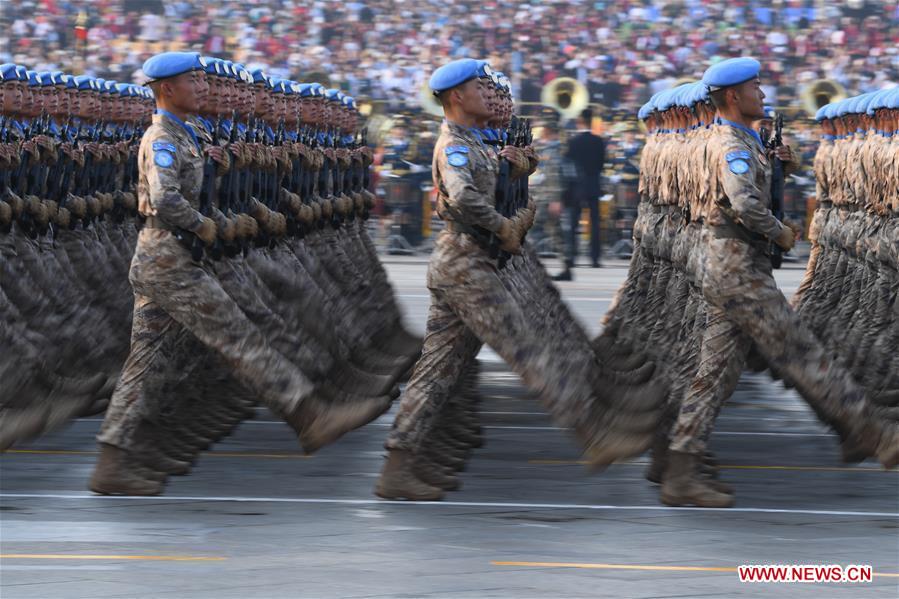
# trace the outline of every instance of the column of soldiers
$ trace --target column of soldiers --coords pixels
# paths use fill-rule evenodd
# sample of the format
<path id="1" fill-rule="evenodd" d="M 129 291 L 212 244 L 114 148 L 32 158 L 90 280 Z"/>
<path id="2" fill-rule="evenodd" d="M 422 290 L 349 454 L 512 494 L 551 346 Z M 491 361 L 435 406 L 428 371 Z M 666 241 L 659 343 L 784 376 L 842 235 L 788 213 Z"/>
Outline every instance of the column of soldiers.
<path id="1" fill-rule="evenodd" d="M 148 88 L 56 72 L 33 72 L 20 65 L 0 64 L 0 175 L 3 181 L 0 202 L 0 246 L 3 258 L 0 267 L 0 378 L 0 449 L 56 427 L 81 414 L 100 412 L 108 399 L 128 351 L 132 298 L 126 276 L 137 233 L 135 148 L 151 114 L 153 101 Z"/>
<path id="2" fill-rule="evenodd" d="M 821 127 L 822 137 L 814 161 L 818 205 L 810 227 L 811 251 L 805 277 L 791 302 L 812 331 L 836 354 L 840 355 L 856 381 L 864 386 L 874 401 L 885 406 L 899 406 L 899 360 L 895 351 L 899 344 L 899 277 L 899 134 L 899 89 L 893 88 L 862 95 L 823 106 L 815 116 Z"/>
<path id="3" fill-rule="evenodd" d="M 3 65 L 0 89 L 4 117 L 2 159 L 0 334 L 5 350 L 0 359 L 3 448 L 110 403 L 99 437 L 102 452 L 90 487 L 100 493 L 159 494 L 168 475 L 187 473 L 199 452 L 229 433 L 262 400 L 292 426 L 308 453 L 382 414 L 398 394 L 397 383 L 419 354 L 421 341 L 403 330 L 399 308 L 365 225 L 374 198 L 368 189 L 372 151 L 365 145 L 354 100 L 324 86 L 277 79 L 230 62 L 189 53 L 167 53 L 144 65 L 153 89 L 61 74 L 36 74 L 16 65 Z M 171 112 L 184 108 L 185 120 Z"/>
<path id="4" fill-rule="evenodd" d="M 839 433 L 845 461 L 876 457 L 888 468 L 899 463 L 899 431 L 890 395 L 883 393 L 895 371 L 895 263 L 888 256 L 895 257 L 896 239 L 887 212 L 890 185 L 895 186 L 895 144 L 872 140 L 878 133 L 857 133 L 857 142 L 845 142 L 857 152 L 867 136 L 870 154 L 852 169 L 866 168 L 866 176 L 839 175 L 850 161 L 828 163 L 825 178 L 858 203 L 855 228 L 845 228 L 851 210 L 823 205 L 816 218 L 819 241 L 798 301 L 803 319 L 793 312 L 771 278 L 770 248 L 773 243 L 789 251 L 795 237 L 790 225 L 779 222 L 770 212 L 770 158 L 757 134 L 747 124 L 763 116 L 757 61 L 737 58 L 710 68 L 702 81 L 657 93 L 637 114 L 649 131 L 641 159 L 639 216 L 634 230 L 635 250 L 627 278 L 604 320 L 605 330 L 593 343 L 602 359 L 620 367 L 641 363 L 646 353 L 660 365 L 655 374 L 670 385 L 668 416 L 654 445 L 647 479 L 660 484 L 664 504 L 727 507 L 734 503 L 732 488 L 718 478 L 715 461 L 706 448 L 716 417 L 745 367 L 770 368 L 773 375 L 796 387 L 820 418 Z M 855 353 L 859 345 L 845 346 L 846 323 L 853 323 L 857 341 L 865 340 L 865 353 Z M 842 303 L 851 289 L 868 304 L 864 313 Z M 894 116 L 881 109 L 878 122 L 882 131 L 895 123 Z M 871 285 L 881 292 L 877 297 L 862 297 L 861 285 Z M 824 144 L 815 165 L 830 157 Z M 830 348 L 850 359 L 833 358 Z M 827 349 L 815 334 L 832 346 Z"/>

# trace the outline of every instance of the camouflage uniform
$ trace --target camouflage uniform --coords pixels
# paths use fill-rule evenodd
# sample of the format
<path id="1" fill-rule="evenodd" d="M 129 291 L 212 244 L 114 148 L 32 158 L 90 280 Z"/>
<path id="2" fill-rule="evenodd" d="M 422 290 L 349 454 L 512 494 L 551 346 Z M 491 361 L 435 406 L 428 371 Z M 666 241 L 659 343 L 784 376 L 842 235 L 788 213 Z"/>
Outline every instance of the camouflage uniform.
<path id="1" fill-rule="evenodd" d="M 139 156 L 140 174 L 138 193 L 139 211 L 149 218 L 148 225 L 140 234 L 131 268 L 130 279 L 135 291 L 135 316 L 132 331 L 132 348 L 98 437 L 101 442 L 127 449 L 142 421 L 157 421 L 166 400 L 158 392 L 168 373 L 173 350 L 191 334 L 223 357 L 239 379 L 279 413 L 291 412 L 311 390 L 311 384 L 301 372 L 271 346 L 222 288 L 208 265 L 195 263 L 176 237 L 182 230 L 195 231 L 202 221 L 197 210 L 203 163 L 199 145 L 184 124 L 158 113 L 142 139 Z"/>
<path id="2" fill-rule="evenodd" d="M 864 405 L 862 390 L 853 382 L 848 372 L 828 354 L 811 332 L 802 324 L 775 283 L 766 251 L 767 240 L 777 238 L 784 226 L 770 212 L 770 170 L 761 145 L 749 130 L 719 124 L 710 143 L 709 158 L 712 169 L 717 168 L 719 184 L 716 201 L 704 218 L 708 233 L 702 293 L 709 305 L 708 323 L 703 338 L 699 369 L 683 402 L 671 443 L 671 450 L 697 454 L 704 450 L 715 417 L 723 402 L 732 394 L 744 365 L 750 344 L 754 343 L 771 367 L 806 398 L 824 420 L 848 432 L 853 419 L 861 416 Z"/>

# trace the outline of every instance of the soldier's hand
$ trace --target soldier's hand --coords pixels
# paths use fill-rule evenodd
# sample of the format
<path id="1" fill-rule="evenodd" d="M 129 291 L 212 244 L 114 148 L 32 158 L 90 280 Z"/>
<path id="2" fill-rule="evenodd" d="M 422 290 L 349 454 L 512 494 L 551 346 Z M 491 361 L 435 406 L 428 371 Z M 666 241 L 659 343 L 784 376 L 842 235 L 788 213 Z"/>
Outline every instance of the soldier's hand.
<path id="1" fill-rule="evenodd" d="M 258 234 L 258 224 L 255 219 L 245 214 L 239 214 L 237 217 L 237 237 L 244 239 L 250 239 L 255 238 Z"/>
<path id="2" fill-rule="evenodd" d="M 508 161 L 510 165 L 510 178 L 514 180 L 527 175 L 530 169 L 529 162 L 523 150 L 514 146 L 505 146 L 500 152 L 500 156 Z"/>
<path id="3" fill-rule="evenodd" d="M 783 145 L 777 147 L 774 152 L 775 156 L 783 162 L 793 162 L 794 160 L 792 149 L 788 145 Z"/>
<path id="4" fill-rule="evenodd" d="M 524 149 L 525 156 L 526 156 L 529 162 L 529 171 L 528 175 L 532 174 L 536 171 L 540 161 L 540 158 L 533 146 L 526 146 Z"/>
<path id="5" fill-rule="evenodd" d="M 207 245 L 212 245 L 216 239 L 217 233 L 217 227 L 214 221 L 210 218 L 206 217 L 202 217 L 201 225 L 193 232 Z"/>
<path id="6" fill-rule="evenodd" d="M 796 234 L 794 230 L 788 226 L 784 226 L 777 238 L 773 241 L 785 252 L 790 250 L 795 246 Z"/>
<path id="7" fill-rule="evenodd" d="M 500 247 L 502 250 L 512 254 L 519 254 L 521 250 L 521 234 L 518 223 L 511 219 L 504 218 L 501 226 L 497 234 L 500 241 Z"/>

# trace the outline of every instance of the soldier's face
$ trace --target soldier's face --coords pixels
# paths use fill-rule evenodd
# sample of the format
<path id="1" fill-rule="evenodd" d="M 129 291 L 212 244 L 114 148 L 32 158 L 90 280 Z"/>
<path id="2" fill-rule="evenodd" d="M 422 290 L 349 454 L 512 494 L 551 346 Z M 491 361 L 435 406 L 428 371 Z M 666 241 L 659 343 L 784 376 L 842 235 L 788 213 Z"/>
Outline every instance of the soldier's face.
<path id="1" fill-rule="evenodd" d="M 161 89 L 167 92 L 167 100 L 173 104 L 177 109 L 189 114 L 197 114 L 200 110 L 202 100 L 208 89 L 205 79 L 205 74 L 201 71 L 192 71 L 169 79 L 164 84 Z"/>
<path id="2" fill-rule="evenodd" d="M 0 86 L 0 90 L 2 90 L 2 109 L 4 113 L 18 112 L 21 107 L 23 96 L 20 83 L 8 83 Z"/>
<path id="3" fill-rule="evenodd" d="M 764 117 L 764 101 L 765 95 L 761 88 L 760 79 L 756 78 L 735 87 L 738 109 L 743 116 L 750 119 L 758 119 Z"/>
<path id="4" fill-rule="evenodd" d="M 488 106 L 486 97 L 490 86 L 483 80 L 479 79 L 475 79 L 467 82 L 460 87 L 461 97 L 461 106 L 463 111 L 478 119 L 488 120 L 493 114 Z"/>

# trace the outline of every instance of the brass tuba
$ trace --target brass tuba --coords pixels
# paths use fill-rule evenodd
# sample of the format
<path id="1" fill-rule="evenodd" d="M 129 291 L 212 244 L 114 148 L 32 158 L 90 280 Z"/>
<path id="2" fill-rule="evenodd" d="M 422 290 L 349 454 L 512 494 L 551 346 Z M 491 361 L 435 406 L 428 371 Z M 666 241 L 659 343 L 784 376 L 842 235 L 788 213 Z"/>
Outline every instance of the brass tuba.
<path id="1" fill-rule="evenodd" d="M 541 91 L 541 103 L 558 111 L 563 118 L 571 119 L 579 115 L 589 104 L 589 93 L 586 87 L 575 79 L 566 77 L 554 79 L 543 87 Z"/>
<path id="2" fill-rule="evenodd" d="M 813 115 L 822 107 L 828 104 L 845 99 L 847 96 L 845 89 L 838 82 L 828 79 L 818 79 L 803 88 L 800 94 L 802 105 L 804 109 L 808 114 Z"/>

